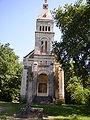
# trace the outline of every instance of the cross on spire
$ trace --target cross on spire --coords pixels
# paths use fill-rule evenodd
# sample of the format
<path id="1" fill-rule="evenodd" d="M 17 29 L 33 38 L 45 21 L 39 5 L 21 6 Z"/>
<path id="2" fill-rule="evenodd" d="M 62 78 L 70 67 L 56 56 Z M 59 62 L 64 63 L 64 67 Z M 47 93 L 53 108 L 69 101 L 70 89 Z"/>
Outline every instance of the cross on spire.
<path id="1" fill-rule="evenodd" d="M 45 3 L 47 3 L 47 0 L 45 0 Z"/>
<path id="2" fill-rule="evenodd" d="M 47 0 L 43 0 L 46 2 L 43 4 L 43 9 L 48 9 L 48 5 Z"/>

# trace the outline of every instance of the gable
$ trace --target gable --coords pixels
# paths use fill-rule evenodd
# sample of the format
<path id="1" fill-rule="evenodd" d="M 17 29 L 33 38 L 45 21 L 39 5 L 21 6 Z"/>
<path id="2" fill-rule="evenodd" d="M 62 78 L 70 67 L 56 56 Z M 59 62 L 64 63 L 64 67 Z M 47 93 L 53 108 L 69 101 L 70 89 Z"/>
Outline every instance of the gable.
<path id="1" fill-rule="evenodd" d="M 28 54 L 23 58 L 34 58 L 34 51 L 36 50 L 33 50 Z"/>

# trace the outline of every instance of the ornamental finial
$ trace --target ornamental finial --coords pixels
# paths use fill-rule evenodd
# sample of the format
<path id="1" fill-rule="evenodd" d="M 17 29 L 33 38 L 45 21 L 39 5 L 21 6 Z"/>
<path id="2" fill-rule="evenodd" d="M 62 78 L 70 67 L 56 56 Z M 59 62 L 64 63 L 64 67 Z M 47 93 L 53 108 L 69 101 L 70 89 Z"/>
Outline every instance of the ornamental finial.
<path id="1" fill-rule="evenodd" d="M 47 3 L 47 0 L 45 0 L 45 3 Z"/>

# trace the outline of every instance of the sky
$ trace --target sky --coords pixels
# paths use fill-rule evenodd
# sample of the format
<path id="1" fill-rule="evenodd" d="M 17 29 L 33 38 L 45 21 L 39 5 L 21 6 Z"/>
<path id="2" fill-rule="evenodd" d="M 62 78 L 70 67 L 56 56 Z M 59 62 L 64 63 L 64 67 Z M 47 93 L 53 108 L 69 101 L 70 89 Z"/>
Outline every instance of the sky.
<path id="1" fill-rule="evenodd" d="M 34 49 L 35 45 L 35 40 L 36 20 L 37 18 L 40 14 L 42 10 L 43 6 L 44 0 L 0 0 L 0 43 L 5 44 L 5 43 L 9 43 L 11 48 L 13 48 L 15 52 L 15 54 L 19 56 L 19 61 L 23 61 L 23 57 L 27 55 L 28 53 Z M 68 3 L 68 4 L 73 3 L 75 3 L 76 0 L 48 0 L 49 8 L 49 10 L 53 10 L 54 8 L 58 8 L 59 4 L 61 6 L 63 6 Z M 55 25 L 54 29 L 55 35 L 55 41 L 59 41 L 60 39 L 61 34 L 59 28 L 58 29 Z"/>

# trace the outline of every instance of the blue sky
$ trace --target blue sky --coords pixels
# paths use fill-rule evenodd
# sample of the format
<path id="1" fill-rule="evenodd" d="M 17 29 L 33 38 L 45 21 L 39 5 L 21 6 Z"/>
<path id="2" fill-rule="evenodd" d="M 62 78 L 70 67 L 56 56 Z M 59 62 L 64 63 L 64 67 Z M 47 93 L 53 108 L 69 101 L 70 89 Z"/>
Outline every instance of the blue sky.
<path id="1" fill-rule="evenodd" d="M 44 0 L 0 0 L 0 43 L 6 44 L 4 43 L 10 43 L 10 47 L 14 49 L 15 53 L 21 58 L 18 60 L 22 61 L 24 56 L 28 54 L 30 51 L 34 49 L 35 37 L 35 30 L 36 20 L 37 18 L 40 14 L 42 10 L 42 5 L 43 7 Z M 48 0 L 49 8 L 49 10 L 53 10 L 53 9 L 58 7 L 59 5 L 62 6 L 67 3 L 73 3 L 77 0 Z M 60 31 L 59 29 L 55 27 L 54 29 L 55 35 L 55 41 L 58 40 L 59 42 L 60 38 Z"/>

